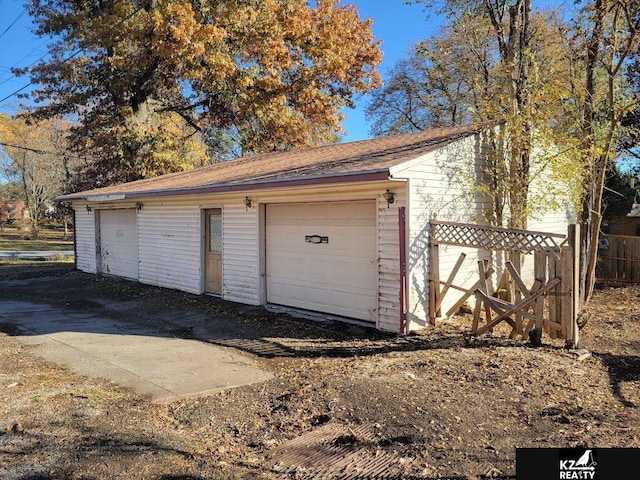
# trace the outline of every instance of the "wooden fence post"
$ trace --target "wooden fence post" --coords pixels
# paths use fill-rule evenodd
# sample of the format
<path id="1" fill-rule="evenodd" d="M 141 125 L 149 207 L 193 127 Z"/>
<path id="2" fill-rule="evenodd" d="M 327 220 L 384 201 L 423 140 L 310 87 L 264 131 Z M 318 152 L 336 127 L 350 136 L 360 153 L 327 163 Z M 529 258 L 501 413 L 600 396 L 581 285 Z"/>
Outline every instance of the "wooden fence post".
<path id="1" fill-rule="evenodd" d="M 436 306 L 439 304 L 440 290 L 439 259 L 439 247 L 435 240 L 435 225 L 431 222 L 429 229 L 429 261 L 428 265 L 429 273 L 429 310 L 430 322 L 432 326 L 436 326 L 436 320 L 441 314 L 441 308 Z"/>
<path id="2" fill-rule="evenodd" d="M 580 239 L 581 233 L 579 224 L 569 225 L 568 237 L 572 255 L 571 261 L 572 265 L 571 296 L 571 314 L 568 320 L 570 323 L 567 330 L 568 334 L 566 340 L 567 345 L 573 348 L 577 348 L 579 344 L 579 330 L 577 320 L 582 308 L 582 295 L 580 291 L 580 248 L 581 244 Z"/>
<path id="3" fill-rule="evenodd" d="M 513 293 L 513 303 L 518 304 L 522 299 L 523 293 L 519 285 L 515 280 L 515 276 L 511 274 L 511 290 Z M 524 330 L 523 323 L 523 315 L 518 311 L 515 316 L 516 320 L 516 328 L 512 331 L 511 338 L 517 338 L 517 336 L 522 334 Z M 516 273 L 521 278 L 522 257 L 521 253 L 516 251 L 512 255 L 512 263 Z"/>
<path id="4" fill-rule="evenodd" d="M 541 287 L 545 285 L 547 281 L 547 270 L 549 259 L 549 253 L 537 251 L 534 254 L 534 281 Z M 544 311 L 545 297 L 543 296 L 536 300 L 535 309 L 535 332 L 530 336 L 532 344 L 537 345 L 541 345 L 544 322 Z"/>
<path id="5" fill-rule="evenodd" d="M 559 294 L 561 290 L 561 285 L 558 285 L 556 288 L 549 292 L 548 300 L 549 330 L 549 337 L 553 339 L 557 338 L 558 332 L 556 328 L 552 328 L 561 323 L 560 307 L 559 303 Z M 548 280 L 558 278 L 558 266 L 559 260 L 553 255 L 548 255 Z"/>
<path id="6" fill-rule="evenodd" d="M 562 328 L 562 337 L 568 341 L 572 333 L 573 307 L 573 249 L 569 247 L 563 247 L 561 251 L 561 255 L 559 263 L 559 271 L 557 271 L 558 276 L 561 280 L 559 287 L 559 302 L 560 311 L 559 311 Z"/>
<path id="7" fill-rule="evenodd" d="M 566 345 L 570 347 L 577 347 L 579 337 L 577 324 L 576 291 L 579 284 L 576 277 L 575 250 L 568 246 L 561 249 L 560 258 L 549 257 L 549 278 L 558 278 L 561 282 L 554 288 L 549 298 L 549 322 L 551 338 L 562 338 L 566 340 Z"/>

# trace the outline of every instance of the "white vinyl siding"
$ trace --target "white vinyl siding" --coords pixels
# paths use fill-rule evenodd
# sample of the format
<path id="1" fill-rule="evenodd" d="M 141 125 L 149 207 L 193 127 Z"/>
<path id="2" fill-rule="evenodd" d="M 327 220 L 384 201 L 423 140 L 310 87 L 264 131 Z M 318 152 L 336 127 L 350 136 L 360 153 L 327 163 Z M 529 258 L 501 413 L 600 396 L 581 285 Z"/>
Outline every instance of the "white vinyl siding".
<path id="1" fill-rule="evenodd" d="M 242 197 L 234 201 L 226 203 L 223 209 L 223 295 L 223 299 L 253 305 L 260 305 L 259 288 L 259 233 L 258 208 L 247 209 L 243 204 Z"/>
<path id="2" fill-rule="evenodd" d="M 74 204 L 75 216 L 75 222 L 74 226 L 75 232 L 75 240 L 76 268 L 81 271 L 89 273 L 97 273 L 96 226 L 94 211 L 87 211 L 84 204 Z"/>
<path id="3" fill-rule="evenodd" d="M 141 283 L 176 289 L 197 294 L 202 293 L 202 275 L 201 212 L 197 206 L 163 204 L 146 202 L 138 215 L 139 251 L 139 279 Z"/>
<path id="4" fill-rule="evenodd" d="M 409 232 L 407 258 L 407 271 L 409 287 L 408 318 L 410 331 L 422 328 L 429 324 L 429 221 L 434 218 L 438 220 L 473 223 L 484 217 L 488 204 L 480 195 L 474 192 L 470 184 L 479 174 L 479 167 L 475 160 L 477 153 L 476 136 L 472 136 L 424 156 L 396 174 L 399 178 L 408 178 L 409 200 L 408 216 Z M 463 250 L 467 255 L 465 261 L 455 281 L 456 285 L 471 287 L 477 279 L 477 260 L 485 255 L 473 249 L 464 249 L 460 247 L 441 245 L 439 249 L 440 280 L 446 280 Z M 446 297 L 442 307 L 443 314 L 460 296 L 454 291 Z"/>
<path id="5" fill-rule="evenodd" d="M 542 172 L 535 175 L 531 180 L 529 192 L 530 196 L 536 203 L 534 212 L 528 221 L 527 229 L 535 231 L 561 234 L 566 236 L 569 223 L 576 223 L 576 213 L 569 208 L 570 202 L 569 187 L 554 179 L 550 173 Z"/>
<path id="6" fill-rule="evenodd" d="M 546 172 L 542 172 L 535 175 L 531 180 L 529 191 L 529 196 L 536 201 L 536 211 L 528 220 L 527 229 L 539 232 L 567 235 L 569 223 L 575 222 L 575 214 L 568 208 L 569 202 L 568 187 L 563 188 L 561 183 L 553 180 L 552 176 Z M 534 283 L 534 254 L 524 256 L 522 271 L 523 279 L 528 286 Z M 562 239 L 556 239 L 556 243 L 561 243 Z"/>
<path id="7" fill-rule="evenodd" d="M 378 305 L 379 315 L 377 328 L 388 332 L 400 333 L 401 326 L 400 321 L 401 312 L 400 291 L 401 274 L 400 269 L 400 253 L 399 208 L 405 205 L 404 201 L 405 195 L 405 183 L 398 182 L 390 189 L 395 195 L 395 203 L 388 206 L 386 200 L 380 195 L 377 202 L 378 216 Z"/>

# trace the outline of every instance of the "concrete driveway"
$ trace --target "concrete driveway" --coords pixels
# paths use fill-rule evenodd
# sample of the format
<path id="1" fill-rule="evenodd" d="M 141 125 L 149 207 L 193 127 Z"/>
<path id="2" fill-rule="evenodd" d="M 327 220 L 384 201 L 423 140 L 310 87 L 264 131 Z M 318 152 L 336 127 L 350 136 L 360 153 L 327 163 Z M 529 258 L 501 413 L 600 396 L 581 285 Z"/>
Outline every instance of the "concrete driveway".
<path id="1" fill-rule="evenodd" d="M 262 369 L 254 358 L 234 350 L 191 338 L 196 328 L 205 336 L 215 339 L 241 336 L 242 332 L 233 330 L 233 325 L 199 310 L 177 305 L 157 305 L 157 298 L 114 299 L 101 292 L 100 286 L 78 282 L 78 276 L 69 276 L 0 281 L 0 331 L 17 337 L 23 343 L 32 347 L 34 353 L 49 361 L 67 366 L 80 375 L 105 378 L 147 396 L 155 403 L 166 403 L 184 397 L 199 395 L 263 381 L 272 377 L 271 373 Z M 140 289 L 139 285 L 131 283 L 131 288 Z M 127 283 L 119 285 L 126 291 Z"/>

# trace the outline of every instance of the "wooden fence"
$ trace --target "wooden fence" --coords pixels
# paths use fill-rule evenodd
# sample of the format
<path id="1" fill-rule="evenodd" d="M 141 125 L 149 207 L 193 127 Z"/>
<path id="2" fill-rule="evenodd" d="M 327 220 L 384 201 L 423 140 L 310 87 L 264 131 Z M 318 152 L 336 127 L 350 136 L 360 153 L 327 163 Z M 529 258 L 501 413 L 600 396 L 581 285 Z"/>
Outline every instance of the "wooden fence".
<path id="1" fill-rule="evenodd" d="M 607 235 L 602 238 L 600 245 L 596 275 L 598 280 L 604 281 L 640 282 L 640 237 L 635 236 L 613 235 Z"/>
<path id="2" fill-rule="evenodd" d="M 562 338 L 571 346 L 577 346 L 579 338 L 577 323 L 577 252 L 574 248 L 579 234 L 576 227 L 570 228 L 569 245 L 558 245 L 555 239 L 565 239 L 565 236 L 529 231 L 494 228 L 477 225 L 432 221 L 430 233 L 430 306 L 432 323 L 443 314 L 440 310 L 445 296 L 454 289 L 463 294 L 446 313 L 446 317 L 455 314 L 466 301 L 472 298 L 476 300 L 471 330 L 476 335 L 485 334 L 502 322 L 508 324 L 511 338 L 529 339 L 535 343 L 539 342 L 544 331 L 552 338 Z M 503 273 L 510 284 L 508 299 L 499 298 L 490 288 L 490 279 L 497 270 L 486 260 L 478 260 L 478 281 L 471 287 L 456 286 L 454 282 L 466 256 L 463 252 L 445 282 L 440 279 L 439 262 L 439 243 L 485 250 L 507 252 L 510 258 Z M 525 285 L 521 275 L 521 258 L 524 253 L 533 253 L 535 257 L 534 283 L 530 286 Z"/>

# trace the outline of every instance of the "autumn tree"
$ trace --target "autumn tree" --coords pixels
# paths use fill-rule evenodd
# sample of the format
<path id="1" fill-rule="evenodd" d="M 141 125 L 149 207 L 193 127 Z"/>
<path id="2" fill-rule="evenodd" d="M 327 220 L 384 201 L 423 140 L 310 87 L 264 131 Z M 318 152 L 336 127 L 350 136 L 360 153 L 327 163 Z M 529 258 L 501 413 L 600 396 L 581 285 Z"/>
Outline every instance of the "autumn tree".
<path id="1" fill-rule="evenodd" d="M 55 120 L 43 121 L 36 125 L 29 125 L 22 119 L 12 118 L 4 114 L 0 114 L 0 142 L 3 146 L 0 168 L 6 180 L 15 185 L 19 185 L 22 198 L 28 213 L 30 232 L 33 239 L 37 238 L 39 230 L 46 208 L 53 205 L 54 198 L 64 192 L 67 164 L 65 157 L 67 126 L 62 122 Z"/>
<path id="2" fill-rule="evenodd" d="M 450 45 L 464 51 L 463 57 L 475 68 L 471 73 L 469 92 L 476 95 L 475 99 L 481 102 L 482 109 L 473 111 L 473 117 L 489 117 L 490 121 L 505 122 L 503 129 L 509 142 L 495 141 L 496 145 L 500 144 L 509 149 L 504 160 L 508 175 L 501 175 L 501 180 L 509 180 L 504 185 L 510 206 L 509 227 L 526 227 L 531 156 L 534 128 L 531 113 L 531 93 L 530 72 L 535 56 L 532 40 L 531 0 L 498 0 L 494 1 L 474 0 L 416 0 L 430 8 L 434 8 L 453 20 L 451 32 L 457 37 Z M 453 49 L 444 47 L 441 54 L 431 60 L 432 66 L 431 71 L 447 70 L 448 54 Z M 446 104 L 451 101 L 451 94 L 455 93 L 455 85 L 448 85 L 443 99 Z M 433 43 L 438 52 L 438 46 L 451 38 L 451 34 L 447 34 Z M 456 75 L 447 76 L 452 79 L 464 79 L 459 70 Z M 466 62 L 456 65 L 460 69 L 467 69 Z M 462 105 L 472 107 L 467 98 Z M 483 85 L 474 85 L 479 79 Z M 460 57 L 453 55 L 454 62 Z"/>
<path id="3" fill-rule="evenodd" d="M 502 0 L 495 2 L 452 0 L 436 2 L 419 1 L 447 14 L 448 21 L 436 35 L 418 44 L 409 60 L 399 64 L 386 86 L 375 93 L 367 111 L 377 134 L 475 122 L 503 126 L 492 131 L 487 139 L 486 185 L 490 187 L 485 193 L 492 201 L 491 224 L 523 228 L 532 211 L 540 205 L 529 193 L 530 182 L 540 169 L 532 167 L 531 153 L 534 144 L 550 143 L 557 130 L 552 122 L 563 108 L 562 101 L 570 88 L 565 81 L 565 73 L 570 67 L 560 33 L 563 21 L 550 12 L 532 12 L 529 1 Z M 557 159 L 551 151 L 540 163 L 555 164 Z"/>
<path id="4" fill-rule="evenodd" d="M 487 72 L 492 66 L 491 45 L 487 38 L 487 21 L 482 26 L 482 19 L 474 16 L 463 16 L 449 25 L 445 25 L 437 35 L 419 42 L 411 50 L 409 58 L 400 60 L 393 68 L 384 86 L 373 92 L 366 111 L 367 117 L 371 122 L 371 133 L 377 136 L 418 131 L 430 128 L 459 125 L 478 120 L 481 108 L 474 108 L 474 93 L 480 94 L 487 85 Z M 484 85 L 478 86 L 483 81 Z"/>
<path id="5" fill-rule="evenodd" d="M 581 273 L 581 298 L 585 303 L 593 292 L 598 239 L 602 214 L 604 184 L 613 162 L 622 150 L 634 157 L 638 143 L 638 53 L 640 45 L 640 4 L 635 0 L 584 0 L 578 3 L 581 8 L 580 12 L 572 12 L 574 20 L 569 23 L 560 19 L 554 24 L 537 22 L 529 0 L 445 0 L 439 4 L 455 21 L 467 12 L 474 12 L 490 22 L 498 54 L 487 58 L 488 85 L 498 86 L 498 90 L 488 88 L 490 102 L 483 104 L 496 106 L 496 118 L 503 117 L 507 126 L 504 178 L 513 226 L 524 226 L 531 178 L 531 153 L 534 145 L 556 145 L 557 156 L 552 153 L 546 158 L 551 162 L 559 159 L 575 182 L 581 185 L 578 218 L 583 227 Z M 421 0 L 418 2 L 432 5 L 437 2 Z M 475 119 L 479 111 L 473 110 Z M 484 71 L 476 66 L 477 73 Z"/>
<path id="6" fill-rule="evenodd" d="M 584 79 L 577 109 L 581 142 L 578 149 L 578 157 L 584 169 L 584 187 L 580 217 L 584 232 L 582 240 L 581 300 L 586 303 L 591 296 L 594 288 L 598 241 L 602 217 L 604 189 L 607 173 L 618 152 L 622 131 L 623 122 L 638 106 L 638 99 L 624 74 L 640 48 L 640 4 L 635 0 L 590 0 L 583 3 L 582 17 L 575 27 L 584 45 Z"/>
<path id="7" fill-rule="evenodd" d="M 352 96 L 378 86 L 379 78 L 375 68 L 382 56 L 371 32 L 371 21 L 362 21 L 353 5 L 338 6 L 338 0 L 320 0 L 312 4 L 304 0 L 152 0 L 108 0 L 101 2 L 82 0 L 34 0 L 28 4 L 40 36 L 52 35 L 51 57 L 17 73 L 29 75 L 37 88 L 33 96 L 40 105 L 31 118 L 49 118 L 68 115 L 77 117 L 78 125 L 71 131 L 70 147 L 90 160 L 86 167 L 94 185 L 106 185 L 183 169 L 185 162 L 200 164 L 205 141 L 217 158 L 321 144 L 334 140 L 341 131 L 341 108 L 352 105 Z M 190 143 L 186 151 L 175 148 Z"/>

